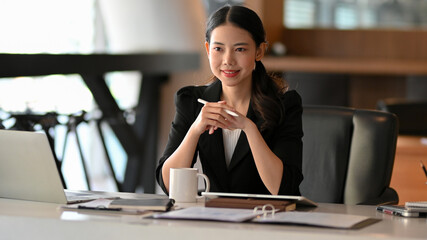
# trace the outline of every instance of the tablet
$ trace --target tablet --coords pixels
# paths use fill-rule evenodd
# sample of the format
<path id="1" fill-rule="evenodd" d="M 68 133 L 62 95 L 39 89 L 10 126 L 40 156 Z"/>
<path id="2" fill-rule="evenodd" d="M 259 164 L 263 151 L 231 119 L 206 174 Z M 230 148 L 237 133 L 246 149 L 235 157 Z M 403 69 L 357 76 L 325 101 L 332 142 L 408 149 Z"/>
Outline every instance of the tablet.
<path id="1" fill-rule="evenodd" d="M 204 196 L 207 198 L 227 197 L 236 198 L 255 198 L 264 199 L 281 200 L 285 200 L 294 201 L 299 205 L 309 206 L 313 207 L 317 207 L 318 205 L 317 203 L 307 198 L 302 196 L 280 195 L 257 194 L 236 193 L 214 192 L 202 192 L 202 196 Z"/>

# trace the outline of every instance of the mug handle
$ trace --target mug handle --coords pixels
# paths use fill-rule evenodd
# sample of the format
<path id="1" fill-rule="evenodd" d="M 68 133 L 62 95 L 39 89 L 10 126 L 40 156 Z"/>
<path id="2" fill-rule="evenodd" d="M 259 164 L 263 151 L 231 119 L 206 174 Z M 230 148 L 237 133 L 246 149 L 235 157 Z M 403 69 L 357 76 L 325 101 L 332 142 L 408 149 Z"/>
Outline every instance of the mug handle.
<path id="1" fill-rule="evenodd" d="M 208 178 L 205 174 L 199 173 L 197 173 L 197 177 L 203 177 L 205 181 L 206 189 L 205 187 L 205 192 L 209 192 L 210 190 L 210 182 Z M 199 199 L 205 197 L 203 196 L 198 196 L 197 198 Z"/>

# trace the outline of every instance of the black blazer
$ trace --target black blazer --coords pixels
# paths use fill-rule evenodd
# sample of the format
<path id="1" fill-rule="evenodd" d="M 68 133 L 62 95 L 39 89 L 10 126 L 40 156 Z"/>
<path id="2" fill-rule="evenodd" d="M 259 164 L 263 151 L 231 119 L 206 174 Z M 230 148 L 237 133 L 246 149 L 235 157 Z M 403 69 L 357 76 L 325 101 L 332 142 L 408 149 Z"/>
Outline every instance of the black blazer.
<path id="1" fill-rule="evenodd" d="M 270 194 L 259 176 L 245 133 L 242 131 L 228 168 L 226 165 L 223 142 L 222 131 L 218 130 L 211 135 L 205 132 L 200 137 L 193 160 L 192 165 L 196 162 L 198 153 L 202 165 L 203 173 L 207 175 L 211 184 L 211 191 L 216 192 Z M 301 99 L 297 91 L 288 91 L 281 96 L 281 102 L 284 112 L 284 116 L 277 128 L 263 131 L 261 133 L 268 146 L 283 162 L 284 170 L 279 191 L 279 195 L 300 195 L 299 186 L 303 178 L 302 173 L 302 110 Z M 175 96 L 176 112 L 169 135 L 168 142 L 163 155 L 160 159 L 156 172 L 157 181 L 166 194 L 167 192 L 163 182 L 161 170 L 164 162 L 177 148 L 185 136 L 188 130 L 197 117 L 203 105 L 197 102 L 198 97 L 213 103 L 219 101 L 222 90 L 221 82 L 217 80 L 209 86 L 191 86 L 180 89 Z M 263 121 L 250 106 L 246 115 L 259 127 Z"/>

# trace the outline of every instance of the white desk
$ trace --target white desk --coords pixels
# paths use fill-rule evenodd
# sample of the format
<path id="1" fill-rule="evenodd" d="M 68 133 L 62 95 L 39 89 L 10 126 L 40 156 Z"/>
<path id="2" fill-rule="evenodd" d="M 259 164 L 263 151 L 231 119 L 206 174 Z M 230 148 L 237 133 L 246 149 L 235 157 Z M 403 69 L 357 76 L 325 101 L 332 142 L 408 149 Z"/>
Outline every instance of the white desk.
<path id="1" fill-rule="evenodd" d="M 58 204 L 44 203 L 5 199 L 0 199 L 0 240 L 16 239 L 95 239 L 213 239 L 218 240 L 235 239 L 254 239 L 258 240 L 287 239 L 420 239 L 427 239 L 427 218 L 405 218 L 383 214 L 376 211 L 374 206 L 354 206 L 338 204 L 319 204 L 319 208 L 312 208 L 313 211 L 323 212 L 344 213 L 374 217 L 382 220 L 382 221 L 358 230 L 344 230 L 312 227 L 245 223 L 233 223 L 202 221 L 165 220 L 145 219 L 137 215 L 126 215 L 99 213 L 85 213 L 60 210 Z M 152 197 L 155 195 L 127 194 L 119 194 L 123 197 Z"/>

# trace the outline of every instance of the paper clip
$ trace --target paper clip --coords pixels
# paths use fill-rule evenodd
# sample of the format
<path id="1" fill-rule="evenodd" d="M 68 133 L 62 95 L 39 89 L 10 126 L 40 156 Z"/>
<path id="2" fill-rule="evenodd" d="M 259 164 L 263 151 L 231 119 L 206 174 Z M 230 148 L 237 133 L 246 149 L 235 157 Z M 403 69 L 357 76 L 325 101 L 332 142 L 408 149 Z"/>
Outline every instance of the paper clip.
<path id="1" fill-rule="evenodd" d="M 276 211 L 275 207 L 271 204 L 266 204 L 262 206 L 257 206 L 255 207 L 253 212 L 256 213 L 258 213 L 260 210 L 264 219 L 265 218 L 270 214 L 273 218 Z"/>

